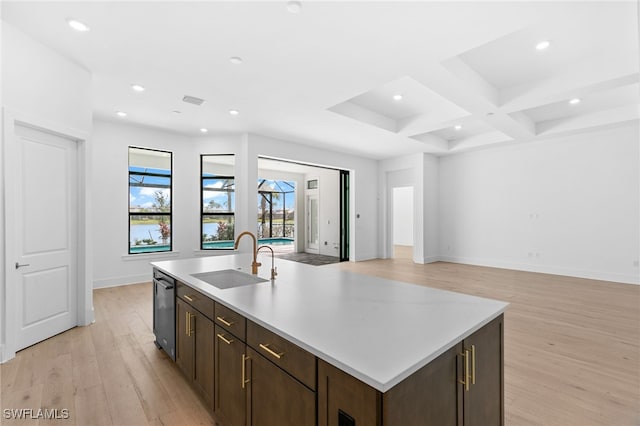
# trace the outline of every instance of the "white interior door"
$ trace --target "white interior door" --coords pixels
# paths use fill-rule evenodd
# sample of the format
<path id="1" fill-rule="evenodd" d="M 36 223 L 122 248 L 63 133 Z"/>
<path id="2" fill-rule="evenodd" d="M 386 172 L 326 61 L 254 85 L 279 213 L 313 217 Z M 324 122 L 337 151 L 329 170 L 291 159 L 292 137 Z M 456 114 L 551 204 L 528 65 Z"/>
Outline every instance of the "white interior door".
<path id="1" fill-rule="evenodd" d="M 78 205 L 77 180 L 77 142 L 25 126 L 16 125 L 15 151 L 17 155 L 15 179 L 15 200 L 8 206 L 15 209 L 15 265 L 6 265 L 16 271 L 15 303 L 17 327 L 16 335 L 16 351 L 29 346 L 77 325 L 77 227 Z"/>
<path id="2" fill-rule="evenodd" d="M 319 253 L 319 211 L 318 194 L 312 194 L 307 196 L 306 209 L 306 225 L 306 251 L 312 253 Z"/>

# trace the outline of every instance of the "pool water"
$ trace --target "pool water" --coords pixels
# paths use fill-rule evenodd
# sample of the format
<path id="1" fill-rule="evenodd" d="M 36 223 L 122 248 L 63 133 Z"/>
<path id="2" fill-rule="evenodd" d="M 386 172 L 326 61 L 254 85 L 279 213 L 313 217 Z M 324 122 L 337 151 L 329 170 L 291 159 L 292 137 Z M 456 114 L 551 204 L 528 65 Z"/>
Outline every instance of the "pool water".
<path id="1" fill-rule="evenodd" d="M 265 244 L 270 245 L 286 245 L 293 244 L 294 240 L 290 238 L 284 238 L 281 237 L 277 238 L 266 238 L 258 239 L 258 244 L 261 245 Z M 234 245 L 234 241 L 213 241 L 209 242 L 204 242 L 204 249 L 217 248 L 230 248 L 232 249 Z"/>
<path id="2" fill-rule="evenodd" d="M 170 245 L 163 245 L 160 244 L 156 245 L 133 246 L 130 247 L 130 254 L 142 253 L 157 252 L 169 251 L 170 249 Z"/>

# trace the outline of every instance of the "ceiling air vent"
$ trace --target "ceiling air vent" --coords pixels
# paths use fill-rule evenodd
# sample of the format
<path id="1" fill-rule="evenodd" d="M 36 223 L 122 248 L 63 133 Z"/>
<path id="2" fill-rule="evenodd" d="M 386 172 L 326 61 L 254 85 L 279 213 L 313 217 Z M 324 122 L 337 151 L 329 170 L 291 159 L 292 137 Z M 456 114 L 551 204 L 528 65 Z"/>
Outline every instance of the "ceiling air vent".
<path id="1" fill-rule="evenodd" d="M 182 98 L 184 102 L 200 106 L 201 105 L 206 101 L 203 99 L 191 96 L 186 95 Z"/>

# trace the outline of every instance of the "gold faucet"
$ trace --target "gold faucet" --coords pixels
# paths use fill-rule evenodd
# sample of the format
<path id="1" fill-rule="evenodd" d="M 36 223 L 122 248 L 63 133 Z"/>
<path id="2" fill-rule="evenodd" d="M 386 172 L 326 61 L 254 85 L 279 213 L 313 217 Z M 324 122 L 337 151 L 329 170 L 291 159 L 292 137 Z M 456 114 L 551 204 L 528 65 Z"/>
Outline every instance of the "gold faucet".
<path id="1" fill-rule="evenodd" d="M 271 280 L 275 280 L 275 279 L 277 275 L 277 268 L 274 267 L 274 251 L 271 247 L 267 245 L 263 245 L 263 246 L 258 247 L 257 252 L 258 252 L 262 249 L 269 249 L 271 252 L 272 259 L 271 272 Z"/>
<path id="2" fill-rule="evenodd" d="M 234 250 L 237 250 L 240 239 L 245 235 L 251 236 L 253 243 L 253 252 L 252 273 L 253 275 L 257 275 L 258 271 L 258 267 L 262 264 L 257 262 L 257 240 L 255 235 L 248 231 L 245 231 L 238 235 L 235 241 L 234 246 Z"/>

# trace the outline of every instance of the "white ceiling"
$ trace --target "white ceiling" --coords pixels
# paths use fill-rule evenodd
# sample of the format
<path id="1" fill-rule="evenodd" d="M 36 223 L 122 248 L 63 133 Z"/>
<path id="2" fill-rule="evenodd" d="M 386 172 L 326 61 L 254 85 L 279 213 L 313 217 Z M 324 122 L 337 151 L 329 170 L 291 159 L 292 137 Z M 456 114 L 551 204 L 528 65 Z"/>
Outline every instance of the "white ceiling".
<path id="1" fill-rule="evenodd" d="M 2 19 L 91 71 L 93 75 L 94 112 L 97 117 L 169 129 L 199 138 L 202 126 L 212 133 L 249 132 L 373 158 L 384 158 L 418 152 L 442 154 L 495 144 L 516 143 L 587 131 L 604 126 L 624 124 L 639 118 L 638 6 L 636 1 L 504 2 L 430 2 L 302 1 L 300 14 L 289 13 L 286 1 L 200 1 L 121 2 L 105 1 L 38 2 L 2 1 Z M 66 26 L 67 18 L 79 19 L 91 27 L 90 32 L 78 33 Z M 181 102 L 185 94 L 207 100 L 201 107 Z M 550 40 L 551 46 L 543 52 L 533 48 L 540 40 Z M 147 87 L 143 94 L 131 91 L 133 82 Z M 570 107 L 566 101 L 577 96 L 583 101 Z M 240 56 L 244 63 L 235 66 L 228 59 Z M 127 111 L 127 118 L 115 117 L 115 111 Z M 396 92 L 403 95 L 401 102 L 391 99 Z M 458 123 L 464 127 L 456 133 L 451 130 Z M 228 113 L 232 108 L 241 112 L 235 117 Z"/>

